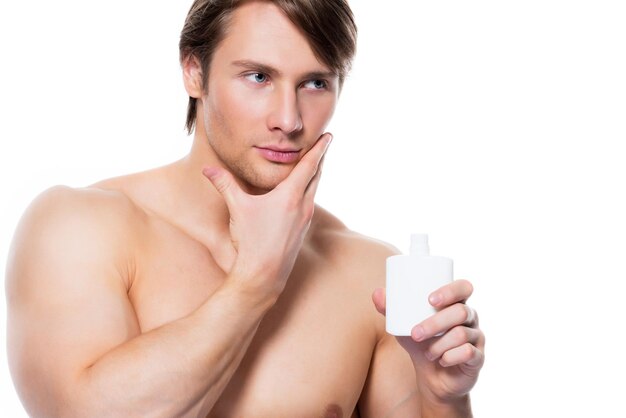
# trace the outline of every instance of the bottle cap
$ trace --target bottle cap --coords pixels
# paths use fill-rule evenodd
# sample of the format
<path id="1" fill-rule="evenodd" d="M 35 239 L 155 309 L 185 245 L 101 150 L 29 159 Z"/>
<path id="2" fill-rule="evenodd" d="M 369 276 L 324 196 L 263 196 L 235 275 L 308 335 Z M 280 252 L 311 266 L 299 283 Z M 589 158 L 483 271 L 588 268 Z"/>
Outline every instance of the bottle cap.
<path id="1" fill-rule="evenodd" d="M 422 233 L 416 234 L 411 234 L 411 238 L 410 255 L 415 256 L 428 256 L 429 252 L 428 235 Z"/>

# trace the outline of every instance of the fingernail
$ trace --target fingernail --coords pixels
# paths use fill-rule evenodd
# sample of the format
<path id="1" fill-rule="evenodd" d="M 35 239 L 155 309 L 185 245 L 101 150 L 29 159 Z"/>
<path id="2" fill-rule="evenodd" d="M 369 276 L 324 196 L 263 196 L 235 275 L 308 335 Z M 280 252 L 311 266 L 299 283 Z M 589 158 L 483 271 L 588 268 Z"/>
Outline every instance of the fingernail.
<path id="1" fill-rule="evenodd" d="M 332 141 L 333 139 L 333 135 L 329 133 L 326 136 L 326 140 L 328 146 Z"/>
<path id="2" fill-rule="evenodd" d="M 417 342 L 419 342 L 424 338 L 425 332 L 423 328 L 424 327 L 417 325 L 419 326 L 414 327 L 412 331 L 412 338 Z"/>
<path id="3" fill-rule="evenodd" d="M 442 300 L 441 296 L 437 293 L 430 295 L 429 300 L 430 304 L 434 306 L 438 305 L 441 301 Z"/>
<path id="4" fill-rule="evenodd" d="M 204 175 L 210 179 L 211 179 L 216 175 L 217 175 L 219 171 L 217 168 L 213 167 L 204 167 L 202 171 L 203 175 Z"/>

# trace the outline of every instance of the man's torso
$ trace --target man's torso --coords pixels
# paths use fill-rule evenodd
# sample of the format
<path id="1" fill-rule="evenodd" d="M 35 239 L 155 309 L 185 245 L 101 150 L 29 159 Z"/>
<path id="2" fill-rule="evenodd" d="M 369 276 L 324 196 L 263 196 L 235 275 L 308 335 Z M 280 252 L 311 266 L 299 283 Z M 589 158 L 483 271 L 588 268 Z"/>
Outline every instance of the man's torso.
<path id="1" fill-rule="evenodd" d="M 285 289 L 275 306 L 264 317 L 246 354 L 209 417 L 344 417 L 357 416 L 356 405 L 367 377 L 381 319 L 371 303 L 370 295 L 384 271 L 384 262 L 377 271 L 364 271 L 365 265 L 357 260 L 358 247 L 366 240 L 346 229 L 327 212 L 319 208 Z M 140 230 L 140 247 L 134 250 L 128 278 L 130 285 L 128 296 L 133 306 L 142 333 L 189 315 L 212 295 L 227 276 L 216 262 L 207 247 L 169 220 L 145 209 Z M 102 183 L 99 187 L 115 189 L 124 184 L 119 180 L 112 184 Z M 131 188 L 123 193 L 134 201 Z"/>

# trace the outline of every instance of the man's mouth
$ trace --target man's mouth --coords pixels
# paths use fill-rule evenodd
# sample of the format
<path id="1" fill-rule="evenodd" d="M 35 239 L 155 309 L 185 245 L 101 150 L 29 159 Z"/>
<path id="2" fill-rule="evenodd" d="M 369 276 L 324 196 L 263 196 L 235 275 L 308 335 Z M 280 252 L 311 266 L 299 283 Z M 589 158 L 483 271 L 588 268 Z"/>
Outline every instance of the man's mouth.
<path id="1" fill-rule="evenodd" d="M 271 146 L 264 147 L 255 147 L 262 156 L 269 161 L 277 163 L 289 164 L 295 162 L 299 159 L 300 150 L 291 148 L 282 148 Z"/>

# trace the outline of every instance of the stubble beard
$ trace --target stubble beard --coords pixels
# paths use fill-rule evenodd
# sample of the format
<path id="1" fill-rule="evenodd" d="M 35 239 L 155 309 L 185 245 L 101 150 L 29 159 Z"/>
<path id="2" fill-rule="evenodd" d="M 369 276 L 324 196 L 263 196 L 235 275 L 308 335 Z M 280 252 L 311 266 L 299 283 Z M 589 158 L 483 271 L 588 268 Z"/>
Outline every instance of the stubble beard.
<path id="1" fill-rule="evenodd" d="M 220 162 L 222 166 L 230 172 L 245 191 L 251 194 L 264 194 L 274 189 L 286 178 L 292 167 L 287 169 L 284 164 L 273 163 L 259 158 L 255 158 L 253 149 L 247 147 L 241 155 L 228 153 L 228 144 L 238 141 L 231 136 L 226 134 L 221 137 L 219 141 L 214 141 L 214 136 L 208 138 L 209 145 Z"/>
<path id="2" fill-rule="evenodd" d="M 261 172 L 260 167 L 255 167 L 252 163 L 248 162 L 244 159 L 235 159 L 234 161 L 228 162 L 222 160 L 226 168 L 230 170 L 232 174 L 236 177 L 242 187 L 246 189 L 249 194 L 264 194 L 274 189 L 283 179 L 279 177 L 279 173 L 275 170 L 271 168 L 265 170 L 266 172 Z M 263 165 L 275 164 L 267 162 Z"/>
<path id="3" fill-rule="evenodd" d="M 208 145 L 225 169 L 231 172 L 242 188 L 251 194 L 264 194 L 274 189 L 286 178 L 294 167 L 287 168 L 284 164 L 274 163 L 258 158 L 259 164 L 254 164 L 255 156 L 253 150 L 248 144 L 258 143 L 235 137 L 230 127 L 229 122 L 222 113 L 216 110 L 214 105 L 210 116 L 206 113 L 204 119 Z M 244 150 L 240 153 L 229 152 L 230 144 L 244 144 Z"/>

